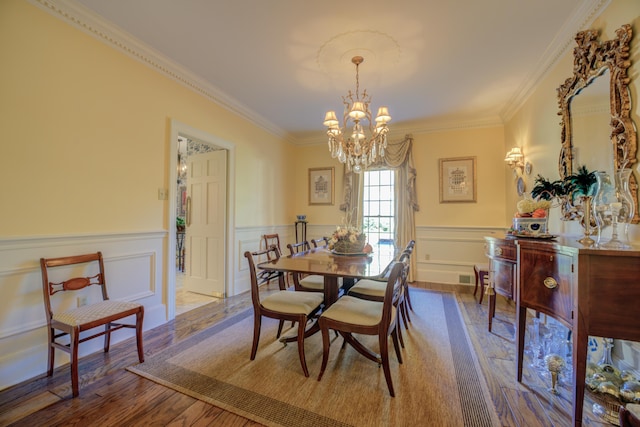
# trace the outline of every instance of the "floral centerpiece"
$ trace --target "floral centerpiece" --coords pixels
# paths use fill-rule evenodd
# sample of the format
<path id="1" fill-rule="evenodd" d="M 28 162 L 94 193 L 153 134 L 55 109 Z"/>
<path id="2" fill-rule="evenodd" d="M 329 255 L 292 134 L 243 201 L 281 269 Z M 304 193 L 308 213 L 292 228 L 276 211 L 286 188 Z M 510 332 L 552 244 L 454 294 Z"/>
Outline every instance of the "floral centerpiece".
<path id="1" fill-rule="evenodd" d="M 334 231 L 329 240 L 328 248 L 338 253 L 362 253 L 366 243 L 366 235 L 358 229 L 354 227 L 348 227 L 340 226 Z"/>

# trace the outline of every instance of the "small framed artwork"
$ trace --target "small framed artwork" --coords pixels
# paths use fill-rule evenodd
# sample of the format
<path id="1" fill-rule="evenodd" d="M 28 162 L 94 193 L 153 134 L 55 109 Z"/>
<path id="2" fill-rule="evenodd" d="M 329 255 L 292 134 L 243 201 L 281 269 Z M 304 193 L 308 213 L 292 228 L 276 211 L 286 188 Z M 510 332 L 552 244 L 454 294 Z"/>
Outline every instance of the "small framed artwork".
<path id="1" fill-rule="evenodd" d="M 309 205 L 334 205 L 334 167 L 328 167 L 326 168 L 309 168 Z"/>
<path id="2" fill-rule="evenodd" d="M 439 189 L 440 203 L 476 202 L 476 156 L 470 157 L 449 158 L 439 159 Z"/>

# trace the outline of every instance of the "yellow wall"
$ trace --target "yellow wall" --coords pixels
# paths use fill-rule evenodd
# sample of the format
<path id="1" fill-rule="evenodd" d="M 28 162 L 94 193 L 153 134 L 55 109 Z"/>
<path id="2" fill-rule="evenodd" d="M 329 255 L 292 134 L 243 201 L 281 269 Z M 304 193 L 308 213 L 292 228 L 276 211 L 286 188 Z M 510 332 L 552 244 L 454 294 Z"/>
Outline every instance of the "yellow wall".
<path id="1" fill-rule="evenodd" d="M 200 96 L 146 66 L 21 0 L 0 1 L 0 51 L 5 54 L 0 73 L 0 124 L 4 132 L 0 150 L 3 166 L 0 170 L 0 192 L 4 197 L 0 217 L 0 236 L 16 236 L 166 229 L 168 203 L 157 199 L 157 189 L 169 187 L 169 120 L 174 119 L 236 144 L 236 227 L 290 224 L 295 214 L 306 213 L 311 223 L 330 225 L 341 223 L 342 213 L 338 208 L 342 198 L 342 165 L 330 157 L 326 145 L 295 147 Z M 417 185 L 420 209 L 416 217 L 417 226 L 508 226 L 517 199 L 512 172 L 504 166 L 503 156 L 513 145 L 522 147 L 534 170 L 526 179 L 527 191 L 532 188 L 535 174 L 556 177 L 559 140 L 556 88 L 572 71 L 571 47 L 542 81 L 517 114 L 503 127 L 455 130 L 414 135 L 414 156 L 418 172 Z M 477 156 L 478 203 L 440 205 L 438 193 L 438 158 Z M 615 0 L 591 27 L 601 29 L 603 38 L 612 38 L 617 27 L 632 22 L 636 34 L 632 46 L 632 99 L 638 100 L 639 50 L 637 41 L 640 3 L 635 0 Z M 331 206 L 308 206 L 308 168 L 335 166 L 335 204 Z M 637 102 L 633 102 L 633 120 L 638 123 Z"/>
<path id="2" fill-rule="evenodd" d="M 292 218 L 299 214 L 306 214 L 308 222 L 315 225 L 329 225 L 336 226 L 344 223 L 344 213 L 338 209 L 343 200 L 344 196 L 343 191 L 343 182 L 344 166 L 335 159 L 331 157 L 327 144 L 316 145 L 297 147 L 296 151 L 295 162 L 296 177 L 295 180 L 295 212 L 292 212 Z M 335 180 L 334 186 L 335 198 L 333 206 L 325 205 L 309 205 L 309 168 L 330 168 L 333 167 Z"/>
<path id="3" fill-rule="evenodd" d="M 416 181 L 420 210 L 416 215 L 416 226 L 506 226 L 504 214 L 505 186 L 502 172 L 505 168 L 504 159 L 504 139 L 502 127 L 449 131 L 414 135 L 414 160 L 418 173 Z M 465 157 L 476 156 L 476 166 L 477 186 L 476 203 L 439 203 L 439 158 Z"/>
<path id="4" fill-rule="evenodd" d="M 521 146 L 527 158 L 533 165 L 533 173 L 527 177 L 527 187 L 532 189 L 534 177 L 539 174 L 551 180 L 559 179 L 558 160 L 560 145 L 560 131 L 556 90 L 573 72 L 573 48 L 576 44 L 572 43 L 564 55 L 551 70 L 549 70 L 534 92 L 518 112 L 505 126 L 505 147 Z M 636 0 L 614 0 L 589 28 L 600 30 L 600 40 L 614 39 L 616 30 L 625 24 L 632 24 L 633 34 L 631 45 L 631 65 L 628 74 L 631 78 L 630 88 L 632 101 L 632 118 L 637 127 L 640 123 L 639 117 L 640 61 L 640 2 Z M 553 233 L 580 233 L 580 226 L 575 222 L 563 222 L 559 220 L 559 212 L 552 211 L 550 217 L 550 228 Z M 517 201 L 517 196 L 512 193 L 507 193 L 506 213 L 510 212 Z M 633 240 L 640 241 L 640 227 L 636 225 L 630 230 L 630 236 Z M 636 177 L 640 177 L 637 162 L 634 169 Z M 593 166 L 586 164 L 588 170 L 594 170 Z M 609 140 L 603 140 L 602 144 L 609 144 Z"/>
<path id="5" fill-rule="evenodd" d="M 416 213 L 416 226 L 494 226 L 503 227 L 507 225 L 504 214 L 505 186 L 502 172 L 505 168 L 504 157 L 504 142 L 503 127 L 443 131 L 431 133 L 414 134 L 414 161 L 417 172 L 416 186 L 420 211 Z M 338 225 L 342 223 L 343 213 L 338 209 L 343 199 L 343 165 L 331 157 L 326 144 L 298 147 L 297 166 L 299 179 L 296 180 L 296 213 L 307 213 L 309 223 L 323 225 Z M 477 160 L 477 203 L 439 203 L 439 158 L 476 156 Z M 336 178 L 336 200 L 334 206 L 308 206 L 308 168 L 334 167 Z"/>
<path id="6" fill-rule="evenodd" d="M 292 146 L 148 67 L 22 0 L 3 0 L 0 4 L 0 49 L 3 58 L 0 72 L 0 124 L 3 134 L 0 152 L 3 165 L 0 169 L 0 193 L 4 197 L 0 214 L 0 236 L 54 235 L 167 229 L 168 202 L 158 200 L 158 189 L 169 187 L 169 123 L 172 118 L 237 145 L 236 226 L 247 226 L 289 223 L 291 210 L 285 197 L 274 198 L 272 193 L 286 194 L 291 192 L 293 173 L 285 166 L 292 163 Z"/>

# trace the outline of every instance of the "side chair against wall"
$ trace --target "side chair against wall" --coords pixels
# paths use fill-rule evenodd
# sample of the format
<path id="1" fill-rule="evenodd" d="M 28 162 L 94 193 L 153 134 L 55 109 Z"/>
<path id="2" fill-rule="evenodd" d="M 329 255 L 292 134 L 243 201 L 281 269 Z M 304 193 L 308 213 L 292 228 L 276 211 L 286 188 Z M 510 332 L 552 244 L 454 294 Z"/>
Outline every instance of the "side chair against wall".
<path id="1" fill-rule="evenodd" d="M 327 366 L 330 346 L 329 330 L 332 329 L 338 332 L 343 336 L 344 340 L 360 353 L 369 359 L 383 366 L 384 373 L 390 395 L 395 396 L 391 376 L 388 343 L 389 335 L 391 335 L 398 362 L 402 365 L 402 358 L 398 341 L 398 330 L 396 309 L 397 300 L 402 292 L 402 282 L 408 273 L 406 264 L 398 262 L 393 266 L 386 285 L 384 298 L 383 302 L 370 301 L 354 297 L 348 295 L 341 298 L 324 311 L 319 318 L 319 324 L 323 339 L 323 358 L 318 380 L 320 381 Z M 373 335 L 378 336 L 379 355 L 362 345 L 352 334 Z"/>
<path id="2" fill-rule="evenodd" d="M 140 364 L 144 361 L 142 330 L 144 314 L 144 307 L 140 304 L 132 302 L 110 300 L 107 291 L 103 258 L 101 252 L 90 254 L 40 260 L 44 299 L 49 339 L 48 348 L 48 376 L 53 375 L 55 348 L 70 353 L 71 374 L 73 397 L 77 397 L 79 393 L 78 366 L 78 347 L 80 343 L 104 335 L 104 353 L 109 351 L 111 332 L 123 328 L 134 328 L 136 332 L 137 351 Z M 78 291 L 93 285 L 100 286 L 102 301 L 75 308 L 57 311 L 58 304 L 54 304 L 51 297 L 55 294 Z M 65 280 L 51 281 L 49 276 L 62 277 L 63 272 L 78 271 L 69 266 L 76 266 L 81 264 L 85 267 L 93 268 L 97 265 L 98 273 L 92 276 L 78 277 L 75 273 L 67 274 Z M 80 339 L 80 333 L 104 325 L 104 330 Z M 130 316 L 135 316 L 135 324 L 115 322 Z M 64 344 L 58 340 L 69 335 L 69 344 Z M 53 273 L 51 269 L 63 267 Z"/>
<path id="3" fill-rule="evenodd" d="M 256 264 L 262 256 L 279 258 L 278 249 L 273 246 L 267 249 L 255 252 L 245 252 L 244 256 L 248 259 L 251 281 L 251 295 L 254 313 L 254 323 L 253 342 L 251 351 L 250 360 L 254 360 L 256 355 L 259 342 L 262 316 L 280 320 L 279 330 L 283 322 L 287 320 L 298 323 L 297 339 L 299 359 L 305 376 L 309 376 L 305 358 L 304 343 L 304 337 L 307 321 L 319 311 L 323 300 L 323 294 L 311 292 L 293 292 L 285 290 L 280 290 L 261 299 L 256 269 Z M 284 281 L 281 275 L 279 280 Z"/>

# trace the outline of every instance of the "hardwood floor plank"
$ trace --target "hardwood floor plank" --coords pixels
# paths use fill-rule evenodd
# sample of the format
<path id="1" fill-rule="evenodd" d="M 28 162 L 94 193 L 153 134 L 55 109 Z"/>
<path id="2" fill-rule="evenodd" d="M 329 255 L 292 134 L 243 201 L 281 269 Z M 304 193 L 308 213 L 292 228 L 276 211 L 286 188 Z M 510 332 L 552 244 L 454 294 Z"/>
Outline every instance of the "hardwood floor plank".
<path id="1" fill-rule="evenodd" d="M 179 427 L 204 426 L 211 425 L 222 412 L 225 412 L 220 408 L 213 406 L 201 401 L 197 401 L 171 420 L 165 427 Z"/>
<path id="2" fill-rule="evenodd" d="M 260 425 L 222 409 L 182 394 L 127 371 L 127 367 L 138 363 L 134 338 L 112 346 L 109 353 L 98 352 L 81 358 L 79 369 L 81 378 L 80 397 L 71 399 L 71 383 L 68 365 L 57 368 L 52 377 L 41 376 L 9 388 L 0 392 L 0 425 L 24 426 L 45 425 L 50 426 L 89 425 L 113 426 L 130 425 L 211 426 L 223 425 L 244 427 Z M 515 304 L 501 297 L 497 298 L 496 311 L 492 334 L 487 331 L 487 298 L 479 305 L 472 295 L 473 287 L 456 286 L 457 296 L 466 327 L 502 426 L 554 425 L 563 426 L 570 424 L 571 402 L 571 391 L 563 381 L 559 386 L 560 396 L 552 395 L 548 390 L 550 383 L 526 363 L 521 384 L 515 380 L 515 346 L 514 342 Z M 199 332 L 217 322 L 241 312 L 251 306 L 249 293 L 202 306 L 179 316 L 174 320 L 144 333 L 145 355 L 148 357 Z M 593 416 L 590 402 L 585 402 L 584 426 L 603 427 L 607 425 Z M 415 287 L 445 291 L 453 289 L 449 285 L 422 283 Z M 274 283 L 264 288 L 263 292 L 268 293 L 278 291 Z"/>
<path id="3" fill-rule="evenodd" d="M 511 410 L 514 418 L 518 427 L 554 427 L 555 425 L 547 416 L 543 408 L 540 404 L 535 394 L 510 388 L 503 388 L 503 392 Z M 564 419 L 565 423 L 571 421 Z"/>
<path id="4" fill-rule="evenodd" d="M 119 420 L 120 425 L 134 426 L 135 425 L 151 425 L 164 426 L 173 420 L 176 414 L 182 413 L 195 403 L 198 400 L 180 393 L 163 393 L 164 399 L 157 398 L 149 401 L 145 398 L 137 404 L 135 410 L 131 411 L 124 417 Z M 144 422 L 139 421 L 144 419 Z"/>
<path id="5" fill-rule="evenodd" d="M 60 397 L 47 391 L 38 394 L 28 399 L 16 402 L 13 408 L 7 406 L 4 412 L 0 413 L 0 427 L 9 425 L 29 415 L 45 408 L 61 400 Z"/>

